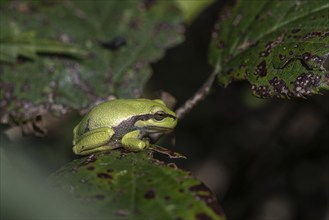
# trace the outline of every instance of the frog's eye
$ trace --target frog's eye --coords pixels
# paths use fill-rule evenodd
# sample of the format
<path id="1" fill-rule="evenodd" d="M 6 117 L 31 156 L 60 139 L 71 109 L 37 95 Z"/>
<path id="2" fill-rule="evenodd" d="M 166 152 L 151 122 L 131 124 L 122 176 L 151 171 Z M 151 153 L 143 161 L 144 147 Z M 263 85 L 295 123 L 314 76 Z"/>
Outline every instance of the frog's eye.
<path id="1" fill-rule="evenodd" d="M 166 113 L 162 111 L 159 111 L 154 114 L 154 119 L 158 121 L 159 121 L 163 120 L 166 116 Z"/>

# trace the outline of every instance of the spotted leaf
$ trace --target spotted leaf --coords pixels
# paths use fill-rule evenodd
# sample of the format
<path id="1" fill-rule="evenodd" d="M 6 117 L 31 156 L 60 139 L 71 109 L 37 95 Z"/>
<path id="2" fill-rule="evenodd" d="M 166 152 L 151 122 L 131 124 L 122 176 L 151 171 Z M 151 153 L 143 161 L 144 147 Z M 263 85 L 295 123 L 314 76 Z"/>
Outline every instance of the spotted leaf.
<path id="1" fill-rule="evenodd" d="M 295 1 L 290 0 L 284 1 L 267 1 L 250 0 L 237 2 L 232 12 L 221 12 L 219 20 L 215 27 L 210 49 L 210 62 L 221 70 L 218 76 L 220 84 L 226 86 L 234 80 L 248 80 L 255 95 L 263 98 L 276 97 L 280 98 L 303 97 L 318 93 L 322 89 L 329 89 L 329 31 L 328 18 L 329 2 L 324 0 L 314 1 L 303 0 Z"/>
<path id="2" fill-rule="evenodd" d="M 166 49 L 182 41 L 184 30 L 182 23 L 183 17 L 176 4 L 170 1 L 123 1 L 119 4 L 114 1 L 83 1 L 79 0 L 57 1 L 24 1 L 0 1 L 0 30 L 0 59 L 7 63 L 1 63 L 0 71 L 1 75 L 0 85 L 1 89 L 0 97 L 1 101 L 1 122 L 8 122 L 10 118 L 17 122 L 31 119 L 42 113 L 49 112 L 56 114 L 63 114 L 72 109 L 80 110 L 113 96 L 120 98 L 132 98 L 140 96 L 143 87 L 151 73 L 150 63 L 160 58 Z M 14 33 L 15 39 L 8 37 L 10 33 Z M 9 66 L 8 61 L 12 62 Z M 29 33 L 33 33 L 32 37 Z"/>
<path id="3" fill-rule="evenodd" d="M 52 175 L 49 182 L 62 192 L 69 194 L 71 199 L 67 200 L 68 206 L 77 207 L 76 214 L 92 219 L 153 219 L 158 220 L 166 219 L 170 220 L 183 219 L 214 219 L 223 220 L 225 217 L 215 197 L 206 186 L 190 174 L 175 167 L 169 164 L 165 164 L 161 162 L 151 158 L 148 152 L 131 153 L 126 153 L 117 150 L 102 154 L 97 154 L 75 160 L 63 167 Z"/>

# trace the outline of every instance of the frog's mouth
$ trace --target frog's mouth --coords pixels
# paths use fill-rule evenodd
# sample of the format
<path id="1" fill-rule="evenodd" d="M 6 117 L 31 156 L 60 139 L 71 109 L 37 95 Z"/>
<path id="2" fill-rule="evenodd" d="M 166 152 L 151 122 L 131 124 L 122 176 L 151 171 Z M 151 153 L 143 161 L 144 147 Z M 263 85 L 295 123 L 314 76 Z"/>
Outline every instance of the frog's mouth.
<path id="1" fill-rule="evenodd" d="M 147 126 L 145 129 L 146 132 L 150 134 L 159 134 L 157 133 L 162 134 L 169 133 L 174 130 L 174 128 L 168 127 L 151 126 Z"/>

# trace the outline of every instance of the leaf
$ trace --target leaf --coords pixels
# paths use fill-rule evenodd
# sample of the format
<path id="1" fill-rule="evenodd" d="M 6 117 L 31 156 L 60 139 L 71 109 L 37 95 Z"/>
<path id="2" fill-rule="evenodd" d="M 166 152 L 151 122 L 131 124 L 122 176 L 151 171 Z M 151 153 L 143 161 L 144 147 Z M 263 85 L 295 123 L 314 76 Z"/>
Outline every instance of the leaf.
<path id="1" fill-rule="evenodd" d="M 63 205 L 67 198 L 59 193 L 44 187 L 40 187 L 41 183 L 45 179 L 40 174 L 45 171 L 40 167 L 36 166 L 35 161 L 31 161 L 31 158 L 16 151 L 14 155 L 12 155 L 13 145 L 6 142 L 1 139 L 0 144 L 0 190 L 1 194 L 0 199 L 0 210 L 1 208 L 0 217 L 2 219 L 82 219 L 81 216 L 76 215 L 73 211 L 66 206 Z"/>
<path id="2" fill-rule="evenodd" d="M 3 32 L 3 34 L 0 34 L 0 62 L 8 62 L 12 64 L 15 63 L 18 57 L 21 56 L 32 60 L 37 59 L 37 54 L 39 53 L 58 54 L 71 56 L 77 58 L 82 58 L 87 55 L 87 51 L 81 49 L 77 46 L 70 44 L 64 43 L 57 41 L 52 41 L 41 39 L 37 39 L 34 32 L 29 32 L 21 33 L 17 27 L 13 27 L 13 24 L 6 28 L 6 32 Z"/>
<path id="3" fill-rule="evenodd" d="M 214 3 L 214 0 L 197 0 L 199 1 L 191 0 L 175 0 L 176 3 L 182 11 L 185 19 L 187 23 L 192 23 L 195 18 L 207 7 L 213 3 Z"/>
<path id="4" fill-rule="evenodd" d="M 69 204 L 76 204 L 77 202 L 82 206 L 77 210 L 77 214 L 96 219 L 102 218 L 111 219 L 219 219 L 225 219 L 220 207 L 215 197 L 204 184 L 194 178 L 191 174 L 151 158 L 146 151 L 135 153 L 124 153 L 117 150 L 105 153 L 92 155 L 75 160 L 65 166 L 53 174 L 49 181 L 59 189 L 70 194 L 72 200 L 66 202 Z"/>
<path id="5" fill-rule="evenodd" d="M 33 40 L 33 50 L 27 50 L 15 44 L 17 51 L 4 59 L 11 60 L 19 54 L 34 60 L 27 62 L 17 62 L 13 65 L 1 65 L 1 78 L 0 85 L 2 89 L 0 94 L 2 122 L 8 122 L 9 118 L 13 118 L 17 121 L 30 120 L 40 113 L 49 112 L 58 115 L 64 114 L 68 111 L 74 109 L 81 110 L 112 96 L 120 98 L 131 98 L 140 96 L 143 87 L 151 73 L 150 63 L 155 61 L 161 57 L 166 49 L 182 41 L 184 30 L 181 23 L 181 15 L 174 2 L 166 1 L 151 2 L 147 1 L 123 1 L 119 4 L 114 1 L 88 1 L 73 0 L 69 1 L 52 1 L 51 3 L 42 1 L 10 1 L 1 4 L 0 11 L 1 15 L 0 28 L 11 26 L 17 27 L 21 35 L 15 35 L 22 38 L 24 34 L 35 33 L 34 37 L 25 40 L 29 43 Z M 87 52 L 89 56 L 79 61 L 66 56 L 53 56 L 59 53 L 54 48 L 58 49 L 58 45 L 54 46 L 54 42 L 60 43 L 62 51 L 64 45 L 71 45 Z M 35 57 L 35 53 L 46 48 L 46 54 Z M 76 56 L 73 48 L 67 47 L 67 53 Z M 41 39 L 46 42 L 43 42 L 36 39 Z"/>
<path id="6" fill-rule="evenodd" d="M 226 86 L 233 80 L 242 80 L 247 79 L 251 84 L 254 95 L 264 98 L 275 97 L 281 98 L 304 97 L 318 93 L 322 89 L 329 89 L 329 70 L 328 66 L 329 38 L 328 13 L 329 5 L 328 1 L 310 1 L 306 0 L 294 1 L 265 1 L 251 0 L 249 1 L 238 1 L 232 13 L 223 16 L 216 26 L 216 28 L 210 49 L 210 63 L 222 69 L 218 76 L 220 84 Z"/>

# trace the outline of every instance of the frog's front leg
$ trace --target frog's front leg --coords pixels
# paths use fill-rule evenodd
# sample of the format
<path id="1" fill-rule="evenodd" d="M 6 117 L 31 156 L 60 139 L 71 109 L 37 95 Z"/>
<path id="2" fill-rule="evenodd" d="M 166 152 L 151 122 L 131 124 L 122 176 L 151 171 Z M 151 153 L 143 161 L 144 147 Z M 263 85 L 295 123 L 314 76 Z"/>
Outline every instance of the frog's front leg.
<path id="1" fill-rule="evenodd" d="M 78 140 L 74 140 L 73 152 L 78 155 L 86 155 L 97 152 L 102 151 L 110 150 L 115 148 L 115 146 L 111 146 L 110 147 L 109 142 L 114 133 L 113 129 L 112 129 L 108 127 L 104 127 L 102 128 L 98 128 L 87 132 L 82 135 Z"/>
<path id="2" fill-rule="evenodd" d="M 135 130 L 124 135 L 122 138 L 121 142 L 124 148 L 129 150 L 132 151 L 140 151 L 148 147 L 149 145 L 149 141 L 146 139 L 141 140 L 140 137 L 140 132 L 139 130 Z"/>

